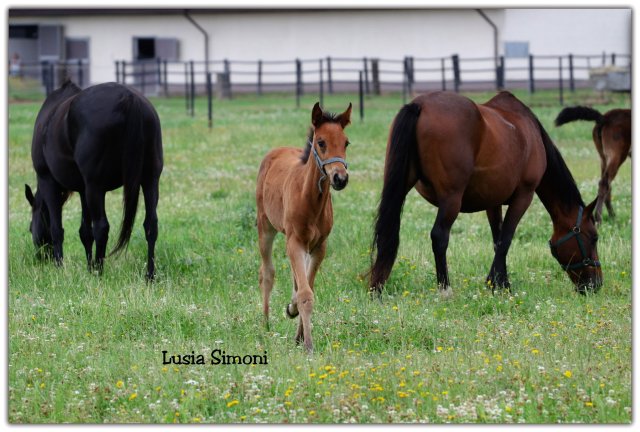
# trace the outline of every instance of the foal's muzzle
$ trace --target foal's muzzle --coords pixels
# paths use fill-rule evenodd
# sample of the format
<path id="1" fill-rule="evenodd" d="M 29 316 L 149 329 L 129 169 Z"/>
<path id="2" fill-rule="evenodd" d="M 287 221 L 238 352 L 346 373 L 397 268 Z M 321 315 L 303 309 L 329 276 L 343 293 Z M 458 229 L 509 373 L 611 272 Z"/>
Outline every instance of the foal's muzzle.
<path id="1" fill-rule="evenodd" d="M 336 172 L 331 178 L 331 186 L 332 186 L 334 190 L 339 191 L 343 189 L 347 186 L 348 180 L 348 173 L 345 172 L 344 174 Z"/>

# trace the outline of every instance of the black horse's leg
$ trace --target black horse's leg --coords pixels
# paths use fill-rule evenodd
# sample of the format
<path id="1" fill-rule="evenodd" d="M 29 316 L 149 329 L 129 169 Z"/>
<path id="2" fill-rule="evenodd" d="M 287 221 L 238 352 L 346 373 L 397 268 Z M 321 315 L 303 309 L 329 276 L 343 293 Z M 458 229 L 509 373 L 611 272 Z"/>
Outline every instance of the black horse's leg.
<path id="1" fill-rule="evenodd" d="M 502 226 L 499 240 L 495 249 L 495 256 L 486 282 L 492 287 L 492 291 L 496 288 L 510 288 L 510 283 L 508 277 L 506 262 L 506 257 L 516 229 L 517 225 L 532 201 L 533 195 L 533 191 L 528 191 L 514 195 L 506 213 Z"/>
<path id="2" fill-rule="evenodd" d="M 448 246 L 450 231 L 453 224 L 459 213 L 461 205 L 461 196 L 455 197 L 449 197 L 445 200 L 440 200 L 439 208 L 434 225 L 431 231 L 432 248 L 435 259 L 437 279 L 439 288 L 443 294 L 450 295 L 450 287 L 446 257 L 446 253 Z"/>
<path id="3" fill-rule="evenodd" d="M 93 187 L 86 187 L 86 200 L 91 218 L 93 236 L 96 245 L 95 268 L 100 273 L 102 272 L 104 260 L 106 253 L 109 229 L 109 225 L 105 211 L 105 192 L 99 188 Z"/>
<path id="4" fill-rule="evenodd" d="M 145 203 L 145 219 L 143 224 L 145 232 L 145 235 L 148 246 L 147 279 L 149 280 L 153 280 L 155 275 L 155 245 L 158 234 L 158 226 L 157 207 L 159 196 L 159 178 L 154 178 L 147 182 L 143 182 L 142 186 Z"/>
<path id="5" fill-rule="evenodd" d="M 51 178 L 46 181 L 39 182 L 38 184 L 47 206 L 49 214 L 50 231 L 53 248 L 53 255 L 55 264 L 61 266 L 63 262 L 63 251 L 64 231 L 62 223 L 62 207 L 64 203 L 64 192 L 60 186 Z"/>
<path id="6" fill-rule="evenodd" d="M 92 268 L 92 252 L 94 239 L 91 224 L 91 219 L 90 214 L 84 193 L 80 193 L 80 197 L 82 208 L 82 218 L 79 233 L 80 238 L 85 250 L 88 268 L 90 272 Z"/>

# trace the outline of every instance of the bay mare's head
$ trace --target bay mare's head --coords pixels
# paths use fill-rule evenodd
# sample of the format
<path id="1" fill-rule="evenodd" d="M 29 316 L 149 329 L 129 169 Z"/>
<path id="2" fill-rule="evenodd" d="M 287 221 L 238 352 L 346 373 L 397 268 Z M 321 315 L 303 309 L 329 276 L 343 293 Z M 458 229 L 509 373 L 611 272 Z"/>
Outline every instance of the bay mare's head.
<path id="1" fill-rule="evenodd" d="M 592 214 L 595 206 L 595 201 L 585 207 L 578 207 L 576 211 L 564 216 L 562 221 L 558 220 L 554 225 L 554 232 L 549 242 L 552 254 L 566 272 L 574 284 L 577 291 L 582 294 L 598 291 L 602 284 L 603 278 L 597 250 L 598 235 L 594 218 Z"/>

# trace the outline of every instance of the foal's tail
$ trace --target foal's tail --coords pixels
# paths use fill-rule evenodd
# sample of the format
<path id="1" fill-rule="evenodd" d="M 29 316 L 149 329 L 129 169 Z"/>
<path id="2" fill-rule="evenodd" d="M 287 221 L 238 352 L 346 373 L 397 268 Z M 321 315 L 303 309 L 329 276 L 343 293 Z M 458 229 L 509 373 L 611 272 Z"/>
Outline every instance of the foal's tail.
<path id="1" fill-rule="evenodd" d="M 385 164 L 384 183 L 375 224 L 374 236 L 372 244 L 372 255 L 377 250 L 375 261 L 372 265 L 370 272 L 370 289 L 380 292 L 390 274 L 396 258 L 399 245 L 399 235 L 402 209 L 407 192 L 407 178 L 411 163 L 417 150 L 416 126 L 420 113 L 421 106 L 416 103 L 411 103 L 404 106 L 397 115 L 393 124 L 389 139 Z"/>
<path id="2" fill-rule="evenodd" d="M 123 132 L 123 184 L 123 213 L 120 231 L 117 243 L 111 254 L 116 254 L 126 247 L 131 235 L 137 210 L 143 168 L 145 141 L 143 122 L 142 104 L 134 93 L 129 93 L 122 99 L 122 105 L 126 120 Z"/>
<path id="3" fill-rule="evenodd" d="M 592 108 L 584 106 L 577 106 L 573 107 L 568 107 L 563 109 L 558 115 L 555 120 L 555 126 L 560 126 L 567 123 L 578 120 L 594 121 L 598 124 L 602 123 L 603 115 L 598 111 Z"/>

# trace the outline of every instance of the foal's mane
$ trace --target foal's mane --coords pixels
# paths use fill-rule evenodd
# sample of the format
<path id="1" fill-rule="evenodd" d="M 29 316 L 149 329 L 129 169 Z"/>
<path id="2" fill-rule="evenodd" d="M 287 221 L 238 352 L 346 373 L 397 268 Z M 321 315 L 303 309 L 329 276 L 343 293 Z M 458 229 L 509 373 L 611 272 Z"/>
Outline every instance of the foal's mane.
<path id="1" fill-rule="evenodd" d="M 300 157 L 301 163 L 306 164 L 309 158 L 311 151 L 311 147 L 309 144 L 313 139 L 314 131 L 315 131 L 314 127 L 310 127 L 308 133 L 303 149 L 303 153 Z M 339 123 L 339 114 L 328 112 L 323 112 L 322 119 L 317 127 L 320 127 L 324 123 Z"/>

